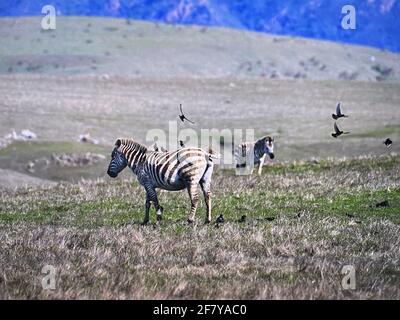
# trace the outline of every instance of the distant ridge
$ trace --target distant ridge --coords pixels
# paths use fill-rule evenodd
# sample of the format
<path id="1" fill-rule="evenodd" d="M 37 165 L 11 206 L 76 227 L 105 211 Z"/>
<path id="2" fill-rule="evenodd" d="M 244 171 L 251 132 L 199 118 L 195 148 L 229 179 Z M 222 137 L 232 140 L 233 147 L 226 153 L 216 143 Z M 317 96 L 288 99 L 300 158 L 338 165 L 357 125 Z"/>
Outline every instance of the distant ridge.
<path id="1" fill-rule="evenodd" d="M 36 17 L 8 18 L 0 18 L 0 74 L 23 74 L 27 73 L 65 75 L 89 74 L 105 76 L 113 75 L 135 77 L 191 77 L 213 78 L 230 77 L 271 79 L 346 80 L 400 82 L 400 55 L 368 47 L 340 44 L 328 41 L 274 35 L 223 28 L 208 28 L 196 26 L 174 26 L 140 21 L 92 17 L 59 17 L 57 21 L 57 29 L 53 31 L 44 31 L 40 29 L 41 16 Z"/>
<path id="2" fill-rule="evenodd" d="M 60 15 L 98 16 L 115 17 L 182 24 L 195 24 L 209 26 L 219 26 L 285 35 L 290 35 L 344 42 L 376 47 L 396 52 L 400 50 L 400 0 L 337 0 L 333 1 L 311 0 L 300 1 L 280 0 L 249 1 L 241 0 L 139 0 L 135 1 L 127 0 L 70 0 L 66 1 L 54 0 L 2 0 L 0 4 L 0 16 L 30 16 L 41 15 L 42 5 L 53 4 Z M 357 30 L 345 30 L 341 29 L 342 7 L 347 4 L 354 5 L 357 11 Z"/>

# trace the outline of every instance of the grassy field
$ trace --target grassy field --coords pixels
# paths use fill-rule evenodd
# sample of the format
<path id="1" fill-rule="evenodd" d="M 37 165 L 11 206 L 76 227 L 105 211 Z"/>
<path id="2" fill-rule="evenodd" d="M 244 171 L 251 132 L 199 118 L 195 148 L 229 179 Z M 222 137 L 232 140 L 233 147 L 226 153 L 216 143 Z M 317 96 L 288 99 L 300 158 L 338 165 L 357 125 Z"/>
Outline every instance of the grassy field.
<path id="1" fill-rule="evenodd" d="M 394 83 L 345 81 L 306 81 L 259 79 L 168 79 L 111 77 L 107 80 L 93 76 L 3 75 L 0 79 L 0 94 L 2 98 L 0 105 L 0 138 L 14 130 L 30 129 L 38 135 L 37 146 L 23 143 L 13 144 L 0 150 L 0 169 L 11 169 L 40 178 L 49 179 L 49 172 L 39 171 L 30 174 L 24 169 L 27 163 L 59 152 L 78 153 L 90 151 L 108 156 L 117 137 L 130 137 L 149 146 L 153 142 L 145 140 L 150 129 L 160 129 L 169 135 L 169 121 L 173 121 L 178 133 L 189 127 L 199 134 L 202 129 L 253 129 L 256 137 L 269 134 L 275 136 L 277 161 L 281 162 L 316 158 L 321 159 L 351 157 L 386 154 L 392 152 L 400 153 L 400 144 L 394 143 L 390 151 L 382 143 L 388 136 L 396 142 L 400 140 L 400 84 Z M 334 128 L 331 114 L 335 109 L 338 100 L 343 102 L 343 109 L 350 117 L 338 123 L 340 127 L 351 132 L 350 136 L 335 140 L 330 135 Z M 184 107 L 185 112 L 196 121 L 196 125 L 188 127 L 177 122 L 180 102 Z M 79 135 L 87 132 L 100 141 L 99 145 L 93 147 L 77 142 Z M 106 163 L 102 167 L 85 168 L 94 174 L 87 175 L 81 171 L 84 177 L 102 177 Z M 62 170 L 58 172 L 60 180 L 79 177 L 74 171 L 61 175 Z"/>
<path id="2" fill-rule="evenodd" d="M 204 203 L 198 208 L 196 225 L 188 226 L 185 222 L 189 203 L 186 192 L 160 192 L 160 201 L 165 208 L 163 221 L 157 224 L 153 213 L 150 226 L 142 226 L 145 193 L 133 179 L 87 181 L 76 184 L 63 183 L 53 187 L 21 189 L 17 192 L 4 190 L 0 194 L 0 298 L 180 298 L 318 299 L 337 298 L 400 299 L 400 167 L 399 156 L 381 156 L 338 161 L 302 162 L 268 167 L 262 176 L 237 177 L 231 170 L 217 170 L 213 183 L 213 218 L 222 213 L 227 221 L 222 224 L 203 225 Z M 41 290 L 41 267 L 47 264 L 56 267 L 56 290 Z M 341 286 L 341 270 L 344 265 L 353 265 L 356 271 L 356 290 L 343 290 Z M 376 203 L 388 200 L 389 207 L 376 208 Z M 238 222 L 242 214 L 247 216 L 246 222 Z"/>
<path id="3" fill-rule="evenodd" d="M 400 299 L 400 71 L 400 55 L 370 48 L 214 28 L 187 27 L 111 19 L 59 17 L 56 31 L 43 32 L 38 18 L 0 18 L 0 298 L 11 299 L 137 298 L 322 299 Z M 217 166 L 213 180 L 213 220 L 222 213 L 226 223 L 203 225 L 205 214 L 203 201 L 197 212 L 195 225 L 185 224 L 189 205 L 187 192 L 160 192 L 159 199 L 165 209 L 163 222 L 155 223 L 154 211 L 149 225 L 142 227 L 145 193 L 127 169 L 116 181 L 105 175 L 113 144 L 118 137 L 129 137 L 149 146 L 153 141 L 146 139 L 149 130 L 158 129 L 171 134 L 170 120 L 180 134 L 170 139 L 176 143 L 190 127 L 197 135 L 204 129 L 253 129 L 256 136 L 271 135 L 275 137 L 275 161 L 269 161 L 261 176 L 236 176 L 233 169 Z M 350 117 L 338 121 L 340 127 L 352 134 L 338 139 L 332 139 L 333 122 L 331 114 L 339 100 Z M 46 264 L 56 267 L 56 290 L 43 290 L 41 270 Z M 355 266 L 356 290 L 343 290 L 341 269 L 347 265 Z M 35 132 L 37 140 L 19 141 L 8 137 L 25 129 Z M 196 125 L 190 126 L 177 122 L 179 103 Z M 79 136 L 88 132 L 99 144 L 80 143 Z M 389 150 L 381 143 L 389 137 L 395 142 Z M 88 158 L 97 157 L 95 162 L 79 163 Z M 59 162 L 64 157 L 78 162 Z M 385 200 L 388 206 L 376 207 Z M 213 142 L 222 141 L 216 135 Z"/>

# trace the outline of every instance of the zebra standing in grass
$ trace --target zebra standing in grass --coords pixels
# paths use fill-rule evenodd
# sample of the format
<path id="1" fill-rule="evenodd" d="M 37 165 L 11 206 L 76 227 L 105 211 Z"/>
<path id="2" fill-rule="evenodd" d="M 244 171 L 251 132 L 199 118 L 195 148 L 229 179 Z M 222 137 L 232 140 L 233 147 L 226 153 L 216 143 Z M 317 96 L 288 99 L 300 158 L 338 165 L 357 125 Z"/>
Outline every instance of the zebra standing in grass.
<path id="1" fill-rule="evenodd" d="M 251 167 L 250 174 L 253 174 L 254 166 L 258 164 L 258 174 L 261 175 L 265 159 L 268 154 L 270 159 L 274 159 L 274 138 L 268 137 L 270 136 L 266 136 L 254 142 L 244 142 L 239 145 L 235 150 L 235 158 L 236 168 L 244 168 L 249 166 Z M 248 164 L 248 161 L 253 161 L 253 163 Z"/>
<path id="2" fill-rule="evenodd" d="M 137 177 L 140 183 L 145 188 L 146 194 L 144 225 L 149 221 L 149 210 L 152 201 L 156 210 L 157 220 L 161 220 L 163 209 L 159 203 L 157 197 L 156 188 L 159 188 L 171 191 L 178 191 L 186 188 L 188 190 L 191 202 L 191 208 L 188 217 L 188 222 L 193 223 L 199 199 L 198 192 L 198 184 L 200 184 L 206 203 L 206 223 L 211 222 L 211 193 L 210 189 L 213 170 L 213 159 L 218 159 L 219 156 L 204 151 L 198 148 L 184 148 L 170 152 L 161 152 L 151 151 L 146 147 L 130 139 L 117 139 L 116 143 L 111 155 L 111 160 L 107 172 L 110 177 L 116 178 L 121 171 L 128 165 Z"/>

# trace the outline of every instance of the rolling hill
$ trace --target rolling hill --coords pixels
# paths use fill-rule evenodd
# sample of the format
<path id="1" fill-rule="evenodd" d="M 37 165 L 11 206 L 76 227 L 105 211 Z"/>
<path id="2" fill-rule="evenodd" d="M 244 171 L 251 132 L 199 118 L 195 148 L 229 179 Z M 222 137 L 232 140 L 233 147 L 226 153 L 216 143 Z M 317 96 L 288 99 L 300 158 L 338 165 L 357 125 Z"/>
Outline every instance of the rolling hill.
<path id="1" fill-rule="evenodd" d="M 393 51 L 400 51 L 400 22 L 398 18 L 400 14 L 400 1 L 392 0 L 344 0 L 334 1 L 308 0 L 304 1 L 274 0 L 253 1 L 239 0 L 141 0 L 134 1 L 128 0 L 72 0 L 68 1 L 52 0 L 21 0 L 17 1 L 3 0 L 0 4 L 0 16 L 36 16 L 41 15 L 41 8 L 45 5 L 51 4 L 55 6 L 58 14 L 70 16 L 98 16 L 115 17 L 163 22 L 174 24 L 194 24 L 208 26 L 216 26 L 270 33 L 323 39 L 372 46 Z M 342 7 L 349 4 L 355 7 L 357 15 L 357 21 L 356 30 L 345 30 L 341 29 Z"/>
<path id="2" fill-rule="evenodd" d="M 400 77 L 400 55 L 366 47 L 339 44 L 331 42 L 271 35 L 218 28 L 209 28 L 192 26 L 160 25 L 155 23 L 99 18 L 69 17 L 58 17 L 56 30 L 44 31 L 40 28 L 41 17 L 0 19 L 0 73 L 7 74 L 21 73 L 60 74 L 103 74 L 136 77 L 206 77 L 210 78 L 229 77 L 240 77 L 329 80 L 398 81 Z"/>

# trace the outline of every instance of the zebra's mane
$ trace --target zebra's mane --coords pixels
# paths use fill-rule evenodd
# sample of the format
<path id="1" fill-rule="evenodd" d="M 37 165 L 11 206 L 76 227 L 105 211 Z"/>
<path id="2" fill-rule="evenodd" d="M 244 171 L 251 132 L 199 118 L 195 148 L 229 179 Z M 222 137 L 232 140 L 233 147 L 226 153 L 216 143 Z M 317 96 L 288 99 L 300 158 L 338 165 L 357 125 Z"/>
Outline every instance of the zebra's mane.
<path id="1" fill-rule="evenodd" d="M 124 152 L 131 151 L 137 151 L 140 153 L 146 153 L 147 151 L 147 147 L 137 142 L 132 139 L 123 138 L 117 139 L 115 145 L 118 149 L 121 145 Z"/>

